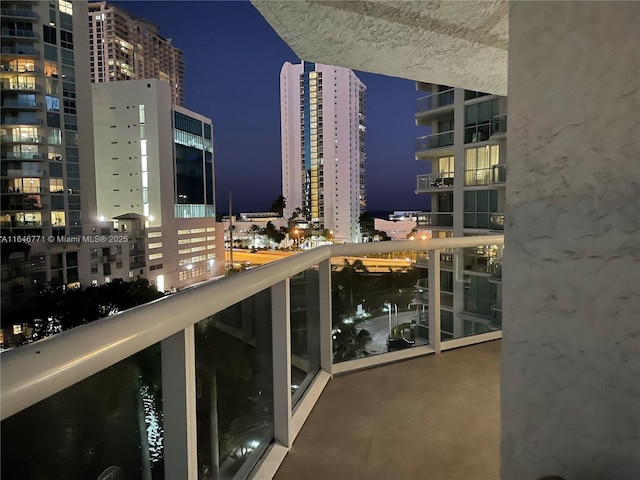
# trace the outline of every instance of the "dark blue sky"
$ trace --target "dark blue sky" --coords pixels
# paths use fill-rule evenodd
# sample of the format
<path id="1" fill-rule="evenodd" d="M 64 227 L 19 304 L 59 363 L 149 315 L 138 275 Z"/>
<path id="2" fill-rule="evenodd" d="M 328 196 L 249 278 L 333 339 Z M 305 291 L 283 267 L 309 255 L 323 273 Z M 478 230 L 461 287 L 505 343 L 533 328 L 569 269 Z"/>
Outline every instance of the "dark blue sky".
<path id="1" fill-rule="evenodd" d="M 299 63 L 299 59 L 248 1 L 113 1 L 137 17 L 145 18 L 158 25 L 160 34 L 172 39 L 172 43 L 185 54 L 185 107 L 212 118 L 214 125 L 217 212 L 226 212 L 228 208 L 228 191 L 233 191 L 234 211 L 265 211 L 281 192 L 281 171 L 279 74 L 283 62 Z M 411 210 L 428 208 L 427 196 L 414 194 L 416 174 L 428 172 L 429 164 L 414 160 L 415 136 L 428 134 L 427 130 L 415 126 L 414 117 L 416 101 L 419 95 L 412 81 L 361 72 L 355 72 L 367 87 L 367 168 L 368 210 Z"/>

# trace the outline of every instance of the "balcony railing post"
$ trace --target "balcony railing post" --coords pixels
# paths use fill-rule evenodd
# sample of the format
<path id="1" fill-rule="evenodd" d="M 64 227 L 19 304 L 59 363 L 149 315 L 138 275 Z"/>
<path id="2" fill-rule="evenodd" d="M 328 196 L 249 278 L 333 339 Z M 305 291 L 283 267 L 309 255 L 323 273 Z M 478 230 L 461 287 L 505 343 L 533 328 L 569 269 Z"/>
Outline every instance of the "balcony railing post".
<path id="1" fill-rule="evenodd" d="M 290 430 L 291 422 L 291 409 L 292 405 L 291 394 L 291 376 L 290 361 L 291 357 L 290 340 L 290 282 L 288 278 L 271 287 L 272 323 L 273 386 L 274 406 L 274 437 L 275 441 L 287 447 L 291 446 L 291 434 Z"/>
<path id="2" fill-rule="evenodd" d="M 332 345 L 332 315 L 331 292 L 331 261 L 329 259 L 319 263 L 319 289 L 318 293 L 319 299 L 320 327 L 320 365 L 321 369 L 331 374 L 333 366 Z"/>
<path id="3" fill-rule="evenodd" d="M 194 326 L 193 325 L 167 338 L 161 342 L 161 351 L 164 433 L 164 456 L 165 478 L 182 478 L 190 480 L 196 480 L 198 476 L 197 440 L 196 391 L 195 356 L 195 345 Z"/>
<path id="4" fill-rule="evenodd" d="M 429 250 L 428 270 L 429 302 L 429 344 L 434 349 L 436 354 L 441 352 L 441 317 L 440 270 L 440 250 Z"/>

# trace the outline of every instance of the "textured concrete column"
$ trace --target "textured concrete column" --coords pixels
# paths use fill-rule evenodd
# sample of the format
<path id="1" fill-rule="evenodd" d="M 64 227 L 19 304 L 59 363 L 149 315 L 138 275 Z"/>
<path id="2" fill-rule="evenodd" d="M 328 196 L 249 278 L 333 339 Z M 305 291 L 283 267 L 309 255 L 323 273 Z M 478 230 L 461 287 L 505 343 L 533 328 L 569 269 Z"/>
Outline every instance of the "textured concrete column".
<path id="1" fill-rule="evenodd" d="M 640 2 L 511 2 L 510 8 L 507 220 L 503 277 L 502 408 L 502 479 L 532 479 L 551 474 L 577 479 L 627 479 L 640 477 L 640 193 L 639 123 L 640 115 Z"/>

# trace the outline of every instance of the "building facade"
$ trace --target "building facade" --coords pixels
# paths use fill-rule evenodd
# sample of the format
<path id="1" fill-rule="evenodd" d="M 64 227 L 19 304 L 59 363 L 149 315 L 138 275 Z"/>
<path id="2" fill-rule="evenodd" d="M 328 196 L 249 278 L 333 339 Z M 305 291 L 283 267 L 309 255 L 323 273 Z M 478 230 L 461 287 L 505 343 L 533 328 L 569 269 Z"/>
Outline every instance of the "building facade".
<path id="1" fill-rule="evenodd" d="M 2 298 L 3 314 L 18 308 L 40 286 L 78 285 L 79 279 L 78 257 L 81 245 L 57 240 L 82 234 L 87 218 L 83 217 L 87 204 L 83 204 L 81 177 L 93 162 L 90 88 L 89 73 L 83 66 L 88 64 L 87 28 L 87 3 L 58 0 L 48 2 L 28 1 L 2 2 L 2 48 L 0 74 L 2 94 L 1 139 L 1 226 L 6 242 L 2 244 Z"/>
<path id="2" fill-rule="evenodd" d="M 145 20 L 135 18 L 121 8 L 103 1 L 89 4 L 89 33 L 91 81 L 95 83 L 152 78 L 157 78 L 171 86 L 173 103 L 183 106 L 184 92 L 183 53 L 171 44 L 171 39 L 167 39 L 159 35 L 157 26 Z"/>
<path id="3" fill-rule="evenodd" d="M 283 195 L 288 200 L 284 216 L 289 218 L 297 207 L 302 213 L 301 219 L 315 224 L 319 230 L 331 230 L 336 242 L 348 243 L 361 241 L 358 220 L 366 205 L 365 165 L 366 161 L 366 87 L 350 69 L 306 62 L 294 66 L 288 62 L 283 65 L 280 75 Z"/>
<path id="4" fill-rule="evenodd" d="M 97 215 L 101 220 L 112 223 L 118 234 L 129 240 L 129 268 L 123 263 L 124 272 L 116 272 L 117 276 L 146 277 L 162 291 L 179 288 L 220 275 L 224 269 L 223 246 L 223 227 L 215 222 L 213 150 L 213 126 L 211 120 L 196 113 L 172 104 L 172 93 L 168 84 L 156 79 L 93 84 L 93 101 L 96 168 L 95 172 Z M 101 283 L 106 274 L 99 262 L 92 262 L 93 280 Z"/>
<path id="5" fill-rule="evenodd" d="M 417 89 L 427 94 L 417 100 L 416 124 L 430 128 L 432 134 L 416 138 L 416 160 L 429 163 L 431 173 L 417 176 L 416 194 L 429 195 L 432 211 L 417 214 L 417 230 L 430 230 L 433 238 L 443 238 L 455 236 L 498 234 L 503 233 L 506 175 L 506 118 L 507 99 L 504 97 L 440 85 L 417 82 Z M 446 253 L 441 256 L 441 314 L 443 339 L 456 338 L 501 328 L 501 270 L 502 248 L 494 245 Z M 427 279 L 418 282 L 416 302 L 419 306 L 419 324 L 424 325 L 428 323 L 426 292 Z M 417 266 L 427 267 L 427 257 L 419 259 Z M 426 334 L 427 328 L 418 329 Z"/>

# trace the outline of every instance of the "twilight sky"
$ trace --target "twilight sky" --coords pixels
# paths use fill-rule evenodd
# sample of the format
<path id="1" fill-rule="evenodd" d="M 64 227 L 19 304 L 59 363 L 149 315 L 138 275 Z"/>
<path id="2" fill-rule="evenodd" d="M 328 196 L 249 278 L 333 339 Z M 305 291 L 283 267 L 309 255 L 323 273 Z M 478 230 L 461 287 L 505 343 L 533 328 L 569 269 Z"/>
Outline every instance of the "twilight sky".
<path id="1" fill-rule="evenodd" d="M 134 16 L 147 19 L 158 25 L 160 35 L 172 39 L 172 44 L 183 51 L 185 56 L 185 107 L 211 118 L 214 125 L 214 151 L 216 182 L 217 211 L 223 213 L 228 211 L 228 191 L 233 191 L 234 211 L 266 211 L 281 191 L 281 168 L 279 74 L 283 62 L 299 63 L 300 59 L 277 35 L 254 7 L 247 1 L 114 1 Z M 355 71 L 367 87 L 367 166 L 368 210 L 413 210 L 428 209 L 428 196 L 414 194 L 416 174 L 428 173 L 429 163 L 414 161 L 415 137 L 429 133 L 424 127 L 416 127 L 414 120 L 416 101 L 419 95 L 413 81 Z"/>

